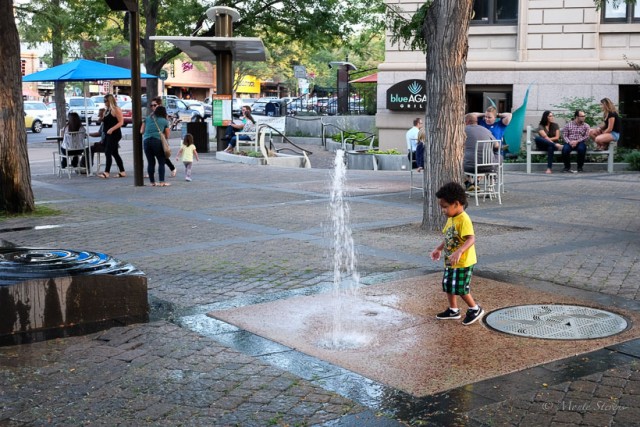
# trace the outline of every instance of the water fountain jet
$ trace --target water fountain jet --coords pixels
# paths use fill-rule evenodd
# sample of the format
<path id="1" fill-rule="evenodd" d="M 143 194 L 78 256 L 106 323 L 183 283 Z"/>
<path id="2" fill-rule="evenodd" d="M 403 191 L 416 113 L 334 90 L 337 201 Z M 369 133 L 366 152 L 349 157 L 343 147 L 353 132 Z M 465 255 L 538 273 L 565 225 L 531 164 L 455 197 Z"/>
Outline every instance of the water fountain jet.
<path id="1" fill-rule="evenodd" d="M 333 254 L 333 281 L 332 296 L 334 300 L 331 322 L 323 337 L 318 341 L 318 345 L 323 348 L 341 350 L 358 348 L 367 344 L 369 340 L 366 335 L 358 331 L 348 330 L 343 314 L 349 310 L 351 298 L 356 297 L 360 284 L 360 278 L 357 268 L 357 261 L 355 247 L 350 222 L 350 209 L 345 197 L 346 167 L 344 150 L 337 150 L 334 162 L 334 170 L 332 174 L 332 184 L 330 197 L 329 211 L 331 222 L 332 248 Z"/>

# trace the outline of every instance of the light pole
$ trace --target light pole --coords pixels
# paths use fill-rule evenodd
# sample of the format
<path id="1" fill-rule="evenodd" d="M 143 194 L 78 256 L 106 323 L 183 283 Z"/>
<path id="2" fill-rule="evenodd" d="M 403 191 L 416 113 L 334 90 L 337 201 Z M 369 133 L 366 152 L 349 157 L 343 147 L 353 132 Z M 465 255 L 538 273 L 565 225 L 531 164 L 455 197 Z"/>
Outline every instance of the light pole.
<path id="1" fill-rule="evenodd" d="M 141 91 L 140 68 L 139 26 L 138 0 L 106 0 L 107 5 L 114 11 L 127 11 L 130 15 L 130 29 L 131 85 L 132 109 L 132 120 L 133 132 L 132 136 L 133 148 L 134 178 L 134 186 L 144 186 L 143 173 L 142 142 L 142 138 L 139 130 L 141 127 Z"/>

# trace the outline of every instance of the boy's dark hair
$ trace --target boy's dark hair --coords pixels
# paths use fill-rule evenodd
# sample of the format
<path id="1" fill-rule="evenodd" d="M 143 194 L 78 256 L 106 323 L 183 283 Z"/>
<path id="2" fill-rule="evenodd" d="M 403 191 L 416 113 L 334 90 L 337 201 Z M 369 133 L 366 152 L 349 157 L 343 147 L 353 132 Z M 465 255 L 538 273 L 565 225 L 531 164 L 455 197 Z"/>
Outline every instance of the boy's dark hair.
<path id="1" fill-rule="evenodd" d="M 459 184 L 455 182 L 449 182 L 441 187 L 436 193 L 436 197 L 444 200 L 448 203 L 451 204 L 457 201 L 463 206 L 466 207 L 467 205 L 467 198 L 465 189 Z"/>

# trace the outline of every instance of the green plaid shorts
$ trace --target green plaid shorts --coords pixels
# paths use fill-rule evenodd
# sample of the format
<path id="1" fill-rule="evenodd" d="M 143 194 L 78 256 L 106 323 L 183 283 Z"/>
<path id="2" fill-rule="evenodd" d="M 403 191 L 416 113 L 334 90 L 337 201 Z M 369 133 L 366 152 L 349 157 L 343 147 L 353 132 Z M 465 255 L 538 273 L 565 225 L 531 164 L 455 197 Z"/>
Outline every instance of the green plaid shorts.
<path id="1" fill-rule="evenodd" d="M 449 294 L 458 295 L 466 295 L 470 293 L 470 284 L 474 265 L 464 268 L 457 268 L 445 267 L 442 284 L 443 291 Z"/>

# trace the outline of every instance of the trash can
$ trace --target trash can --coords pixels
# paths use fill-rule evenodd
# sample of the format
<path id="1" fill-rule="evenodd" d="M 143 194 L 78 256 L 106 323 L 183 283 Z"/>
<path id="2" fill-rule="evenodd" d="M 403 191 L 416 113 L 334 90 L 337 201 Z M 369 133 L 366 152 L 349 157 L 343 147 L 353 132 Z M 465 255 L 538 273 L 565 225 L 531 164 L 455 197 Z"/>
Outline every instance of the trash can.
<path id="1" fill-rule="evenodd" d="M 209 153 L 209 142 L 208 131 L 206 122 L 188 122 L 187 125 L 187 132 L 193 136 L 197 152 L 202 153 Z"/>
<path id="2" fill-rule="evenodd" d="M 268 102 L 265 107 L 265 115 L 268 116 L 272 117 L 276 117 L 280 116 L 280 109 L 279 105 L 275 102 L 271 101 L 273 102 Z"/>

